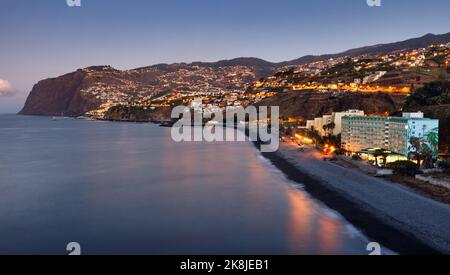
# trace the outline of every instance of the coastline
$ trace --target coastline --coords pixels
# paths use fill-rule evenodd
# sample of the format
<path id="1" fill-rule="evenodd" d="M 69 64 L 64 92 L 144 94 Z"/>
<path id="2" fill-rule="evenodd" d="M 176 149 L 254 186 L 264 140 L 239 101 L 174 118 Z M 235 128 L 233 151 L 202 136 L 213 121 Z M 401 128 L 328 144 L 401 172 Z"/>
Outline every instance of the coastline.
<path id="1" fill-rule="evenodd" d="M 259 152 L 292 181 L 301 184 L 307 192 L 330 208 L 337 211 L 349 222 L 359 229 L 365 235 L 370 239 L 378 242 L 383 246 L 402 255 L 437 255 L 446 253 L 427 244 L 416 237 L 411 233 L 394 226 L 383 213 L 380 213 L 375 209 L 368 207 L 362 207 L 361 204 L 356 202 L 330 186 L 325 182 L 301 170 L 287 160 L 277 152 L 273 153 L 269 153 Z M 260 145 L 260 141 L 254 141 L 253 144 L 259 151 Z"/>
<path id="2" fill-rule="evenodd" d="M 392 219 L 387 214 L 365 204 L 363 200 L 357 201 L 340 190 L 338 190 L 320 178 L 307 172 L 307 169 L 301 169 L 291 162 L 279 152 L 269 153 L 260 152 L 263 157 L 267 159 L 278 169 L 286 175 L 288 179 L 304 186 L 305 191 L 312 195 L 312 197 L 322 202 L 328 207 L 337 211 L 349 222 L 362 232 L 368 239 L 379 242 L 383 246 L 397 253 L 404 255 L 426 255 L 445 254 L 446 252 L 430 245 L 416 236 L 410 231 L 397 227 Z M 258 140 L 251 143 L 259 150 L 262 143 Z M 124 120 L 118 121 L 106 120 L 113 122 L 122 122 L 135 123 L 137 122 Z M 160 123 L 146 121 L 141 123 L 160 124 Z M 247 129 L 244 134 L 249 135 Z"/>

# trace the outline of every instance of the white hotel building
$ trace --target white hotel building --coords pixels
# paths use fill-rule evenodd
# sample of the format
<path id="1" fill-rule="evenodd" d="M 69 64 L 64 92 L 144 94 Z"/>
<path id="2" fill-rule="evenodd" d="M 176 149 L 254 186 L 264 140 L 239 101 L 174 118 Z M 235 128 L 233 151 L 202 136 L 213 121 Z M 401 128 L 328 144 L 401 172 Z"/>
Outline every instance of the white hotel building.
<path id="1" fill-rule="evenodd" d="M 325 136 L 326 134 L 325 130 L 324 130 L 323 126 L 333 123 L 335 124 L 332 134 L 336 136 L 342 133 L 342 118 L 348 116 L 365 116 L 364 111 L 358 110 L 349 110 L 344 112 L 334 112 L 330 115 L 325 115 L 322 117 L 316 118 L 313 120 L 308 120 L 307 123 L 306 128 L 310 130 L 314 129 L 314 130 L 318 131 L 321 136 Z"/>
<path id="2" fill-rule="evenodd" d="M 359 116 L 346 116 L 342 118 L 342 148 L 350 152 L 355 153 L 371 149 L 384 149 L 403 156 L 408 157 L 410 153 L 426 148 L 432 151 L 432 154 L 437 156 L 438 152 L 438 144 L 439 120 L 424 118 L 423 113 L 404 113 L 402 117 L 381 117 Z"/>

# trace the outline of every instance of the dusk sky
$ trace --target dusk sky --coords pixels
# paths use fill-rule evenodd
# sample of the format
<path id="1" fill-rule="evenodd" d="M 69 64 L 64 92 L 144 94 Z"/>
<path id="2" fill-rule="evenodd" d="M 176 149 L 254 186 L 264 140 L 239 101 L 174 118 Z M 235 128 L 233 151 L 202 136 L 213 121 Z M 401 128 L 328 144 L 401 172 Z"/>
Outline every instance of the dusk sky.
<path id="1" fill-rule="evenodd" d="M 258 57 L 270 61 L 280 61 L 291 60 L 307 54 L 334 53 L 357 47 L 408 39 L 430 33 L 440 34 L 450 32 L 450 0 L 382 0 L 382 7 L 370 8 L 364 0 L 167 0 L 163 1 L 143 0 L 81 0 L 83 7 L 69 8 L 64 0 L 33 1 L 29 0 L 0 0 L 0 113 L 17 112 L 23 105 L 25 99 L 34 84 L 39 80 L 64 74 L 87 66 L 108 64 L 120 69 L 128 69 L 160 63 L 203 61 L 214 61 L 244 56 Z"/>

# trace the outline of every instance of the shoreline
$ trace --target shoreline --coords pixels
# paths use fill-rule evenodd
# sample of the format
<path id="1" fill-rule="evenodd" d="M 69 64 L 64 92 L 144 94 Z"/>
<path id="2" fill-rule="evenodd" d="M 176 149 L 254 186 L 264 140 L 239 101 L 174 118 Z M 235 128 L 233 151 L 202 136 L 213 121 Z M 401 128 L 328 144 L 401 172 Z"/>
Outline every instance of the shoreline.
<path id="1" fill-rule="evenodd" d="M 340 213 L 345 219 L 359 230 L 370 239 L 378 242 L 383 246 L 393 251 L 402 255 L 438 255 L 444 253 L 418 239 L 410 233 L 397 228 L 389 223 L 386 219 L 381 217 L 382 213 L 379 213 L 374 209 L 363 208 L 357 203 L 340 192 L 334 189 L 321 180 L 302 171 L 277 153 L 267 153 L 259 152 L 291 180 L 304 186 L 305 191 L 309 193 L 312 197 L 320 201 L 330 208 Z M 254 142 L 253 143 L 258 151 L 260 147 L 260 142 Z"/>
<path id="2" fill-rule="evenodd" d="M 285 157 L 281 156 L 279 152 L 269 153 L 260 152 L 262 156 L 267 159 L 290 180 L 304 186 L 305 191 L 328 207 L 339 212 L 345 220 L 352 224 L 365 235 L 368 239 L 379 242 L 383 246 L 397 253 L 404 255 L 426 255 L 445 254 L 445 252 L 441 251 L 419 239 L 411 233 L 401 229 L 392 224 L 387 216 L 378 210 L 370 207 L 365 207 L 350 197 L 346 196 L 345 192 L 336 189 L 317 177 L 309 174 L 288 161 Z M 261 141 L 250 141 L 256 148 L 259 152 L 260 150 Z M 104 120 L 102 121 L 137 123 L 132 121 L 118 121 Z M 160 123 L 152 122 L 139 122 L 157 125 Z M 248 128 L 244 132 L 248 137 Z"/>

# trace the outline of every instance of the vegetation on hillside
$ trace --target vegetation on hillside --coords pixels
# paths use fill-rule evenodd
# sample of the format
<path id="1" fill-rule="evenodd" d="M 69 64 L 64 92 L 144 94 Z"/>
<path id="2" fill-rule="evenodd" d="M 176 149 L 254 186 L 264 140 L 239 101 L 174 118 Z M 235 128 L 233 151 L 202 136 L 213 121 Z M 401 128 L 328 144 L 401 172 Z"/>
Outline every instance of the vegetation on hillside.
<path id="1" fill-rule="evenodd" d="M 440 120 L 439 136 L 440 150 L 441 152 L 445 153 L 450 151 L 450 81 L 444 80 L 439 80 L 428 84 L 423 87 L 416 90 L 409 96 L 405 102 L 404 111 L 423 111 L 426 117 L 434 118 Z"/>
<path id="2" fill-rule="evenodd" d="M 405 106 L 406 109 L 411 109 L 424 106 L 437 105 L 443 105 L 450 104 L 450 81 L 438 80 L 439 81 L 432 82 L 426 85 L 422 88 L 416 90 L 410 95 L 406 101 Z"/>

